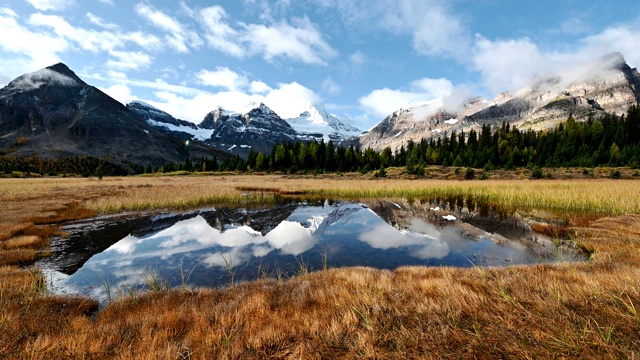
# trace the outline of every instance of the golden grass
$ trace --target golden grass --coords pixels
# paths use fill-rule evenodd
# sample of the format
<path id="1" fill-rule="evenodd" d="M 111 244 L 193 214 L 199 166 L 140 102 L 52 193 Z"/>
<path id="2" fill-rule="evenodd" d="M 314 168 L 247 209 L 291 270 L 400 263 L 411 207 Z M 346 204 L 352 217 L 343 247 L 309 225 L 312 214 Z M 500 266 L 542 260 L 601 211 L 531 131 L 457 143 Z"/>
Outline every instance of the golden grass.
<path id="1" fill-rule="evenodd" d="M 0 355 L 9 358 L 139 358 L 143 359 L 278 358 L 635 358 L 640 357 L 640 214 L 640 195 L 635 181 L 591 180 L 522 180 L 450 182 L 445 181 L 388 179 L 376 181 L 354 176 L 303 179 L 266 176 L 152 177 L 89 179 L 0 179 L 0 311 Z M 98 306 L 94 300 L 49 295 L 39 271 L 1 265 L 27 263 L 45 247 L 49 237 L 60 232 L 58 226 L 42 225 L 100 213 L 205 206 L 223 202 L 270 202 L 274 197 L 271 193 L 241 195 L 249 189 L 266 189 L 322 196 L 358 198 L 386 197 L 419 199 L 434 196 L 459 196 L 484 198 L 506 207 L 526 209 L 540 208 L 594 215 L 576 217 L 564 231 L 593 253 L 588 263 L 465 269 L 409 267 L 388 271 L 363 268 L 331 269 L 281 281 L 267 279 L 223 289 L 162 290 L 115 301 L 91 318 Z"/>

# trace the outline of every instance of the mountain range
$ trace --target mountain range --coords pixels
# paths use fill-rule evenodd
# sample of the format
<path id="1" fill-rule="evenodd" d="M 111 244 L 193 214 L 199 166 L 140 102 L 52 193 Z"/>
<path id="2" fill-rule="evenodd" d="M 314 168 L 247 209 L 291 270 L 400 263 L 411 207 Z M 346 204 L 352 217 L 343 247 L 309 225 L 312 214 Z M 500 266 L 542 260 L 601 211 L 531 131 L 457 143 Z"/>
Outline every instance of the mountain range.
<path id="1" fill-rule="evenodd" d="M 547 129 L 555 126 L 571 115 L 579 121 L 605 113 L 623 115 L 629 107 L 640 102 L 640 73 L 628 66 L 621 54 L 613 52 L 589 67 L 583 67 L 568 75 L 545 78 L 526 88 L 505 92 L 490 100 L 477 97 L 465 100 L 461 106 L 448 106 L 434 101 L 395 111 L 367 132 L 363 132 L 327 112 L 321 104 L 309 104 L 308 109 L 295 118 L 283 119 L 263 103 L 251 103 L 242 112 L 230 112 L 219 106 L 207 114 L 199 124 L 179 119 L 149 104 L 139 101 L 123 105 L 81 79 L 65 65 L 61 63 L 18 77 L 0 90 L 0 153 L 24 157 L 33 156 L 56 159 L 82 155 L 109 160 L 114 163 L 134 162 L 143 165 L 160 166 L 167 163 L 184 162 L 187 157 L 214 157 L 222 159 L 238 156 L 246 158 L 251 150 L 269 153 L 274 145 L 286 141 L 332 141 L 336 144 L 356 144 L 379 151 L 387 147 L 395 151 L 408 141 L 441 137 L 455 131 L 479 130 L 483 125 L 500 126 L 504 121 L 521 129 Z"/>
<path id="2" fill-rule="evenodd" d="M 143 102 L 133 102 L 126 106 L 150 125 L 165 133 L 173 133 L 183 139 L 199 141 L 220 150 L 229 152 L 244 158 L 253 150 L 265 153 L 269 153 L 274 145 L 286 141 L 332 141 L 339 143 L 362 134 L 361 130 L 344 123 L 326 111 L 322 104 L 309 104 L 309 110 L 302 112 L 299 117 L 290 119 L 283 119 L 263 103 L 252 103 L 246 106 L 242 113 L 232 112 L 219 107 L 208 113 L 198 125 L 182 120 L 175 119 L 171 115 Z"/>
<path id="3" fill-rule="evenodd" d="M 640 103 L 640 75 L 636 69 L 632 69 L 627 65 L 623 56 L 618 53 L 612 53 L 587 66 L 575 69 L 575 74 L 552 77 L 541 80 L 529 87 L 502 93 L 492 100 L 488 100 L 478 97 L 468 99 L 460 106 L 449 109 L 439 104 L 428 103 L 413 107 L 395 111 L 359 139 L 362 147 L 381 150 L 388 146 L 395 151 L 410 140 L 418 142 L 422 139 L 438 138 L 453 131 L 479 131 L 482 125 L 488 124 L 494 128 L 506 122 L 523 130 L 530 129 L 541 130 L 554 127 L 565 120 L 571 115 L 578 121 L 585 120 L 590 116 L 597 117 L 604 113 L 623 115 L 630 106 Z"/>

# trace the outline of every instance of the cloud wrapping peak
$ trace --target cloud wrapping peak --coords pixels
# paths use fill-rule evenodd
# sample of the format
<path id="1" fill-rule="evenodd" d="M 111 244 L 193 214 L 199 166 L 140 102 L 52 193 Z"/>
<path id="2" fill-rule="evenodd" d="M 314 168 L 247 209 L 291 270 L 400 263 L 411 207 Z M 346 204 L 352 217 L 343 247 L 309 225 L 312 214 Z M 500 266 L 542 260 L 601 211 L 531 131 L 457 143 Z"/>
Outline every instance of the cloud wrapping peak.
<path id="1" fill-rule="evenodd" d="M 359 102 L 367 112 L 375 116 L 384 117 L 401 108 L 405 108 L 424 103 L 431 103 L 435 106 L 441 106 L 443 98 L 447 97 L 454 89 L 453 85 L 449 80 L 442 78 L 436 79 L 424 78 L 412 82 L 407 90 L 399 90 L 386 88 L 374 90 L 367 95 L 360 98 Z"/>

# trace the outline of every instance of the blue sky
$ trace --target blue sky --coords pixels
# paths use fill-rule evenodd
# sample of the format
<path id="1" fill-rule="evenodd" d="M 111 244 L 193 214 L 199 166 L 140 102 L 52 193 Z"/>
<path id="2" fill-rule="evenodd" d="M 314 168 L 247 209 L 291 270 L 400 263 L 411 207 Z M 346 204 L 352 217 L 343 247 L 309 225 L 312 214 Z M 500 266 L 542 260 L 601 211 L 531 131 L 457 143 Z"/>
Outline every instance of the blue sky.
<path id="1" fill-rule="evenodd" d="M 237 0 L 215 1 L 193 0 L 0 0 L 0 87 L 17 76 L 63 61 L 87 82 L 100 88 L 123 103 L 135 100 L 145 101 L 180 118 L 199 123 L 206 113 L 219 106 L 238 112 L 251 101 L 262 101 L 284 118 L 295 116 L 307 108 L 309 102 L 323 102 L 329 111 L 364 129 L 371 127 L 398 108 L 430 101 L 449 102 L 475 95 L 491 98 L 503 90 L 520 88 L 541 77 L 568 74 L 611 51 L 620 51 L 632 67 L 640 66 L 640 2 L 633 0 L 590 1 L 582 0 L 447 0 Z"/>

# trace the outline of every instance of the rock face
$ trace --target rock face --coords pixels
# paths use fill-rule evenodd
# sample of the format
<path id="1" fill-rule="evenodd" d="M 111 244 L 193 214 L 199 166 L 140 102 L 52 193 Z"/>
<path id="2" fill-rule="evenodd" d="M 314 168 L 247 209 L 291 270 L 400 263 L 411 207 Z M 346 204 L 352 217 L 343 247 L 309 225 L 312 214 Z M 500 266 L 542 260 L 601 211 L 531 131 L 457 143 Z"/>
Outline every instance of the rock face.
<path id="1" fill-rule="evenodd" d="M 244 110 L 242 114 L 229 112 L 218 108 L 206 115 L 198 128 L 210 130 L 212 134 L 205 142 L 216 148 L 246 157 L 252 149 L 269 154 L 274 144 L 286 141 L 302 140 L 291 126 L 268 107 L 262 103 L 258 104 L 252 103 Z"/>
<path id="2" fill-rule="evenodd" d="M 620 53 L 614 53 L 606 56 L 595 63 L 581 68 L 572 76 L 550 78 L 539 82 L 533 86 L 518 91 L 506 92 L 489 101 L 479 98 L 468 100 L 461 109 L 450 111 L 439 109 L 434 110 L 432 105 L 428 104 L 408 109 L 401 109 L 390 115 L 359 139 L 363 148 L 369 147 L 380 151 L 389 145 L 394 151 L 409 140 L 418 142 L 422 139 L 436 138 L 455 130 L 467 132 L 472 129 L 479 130 L 485 123 L 494 127 L 500 126 L 503 121 L 524 130 L 531 128 L 538 130 L 551 128 L 566 120 L 571 113 L 578 121 L 587 119 L 590 114 L 596 117 L 604 113 L 621 115 L 625 113 L 630 106 L 640 103 L 640 75 L 636 69 L 630 69 Z"/>
<path id="3" fill-rule="evenodd" d="M 96 88 L 87 84 L 65 65 L 60 63 L 50 67 L 18 77 L 0 91 L 0 148 L 10 148 L 18 138 L 27 138 L 26 144 L 15 148 L 12 154 L 19 156 L 30 156 L 35 155 L 48 158 L 62 158 L 80 155 L 107 158 L 116 163 L 124 160 L 144 165 L 150 164 L 157 166 L 170 162 L 183 161 L 188 154 L 180 140 L 162 133 L 149 125 L 121 104 Z"/>
<path id="4" fill-rule="evenodd" d="M 139 101 L 135 101 L 126 105 L 127 108 L 149 124 L 154 127 L 159 131 L 171 134 L 185 140 L 190 140 L 194 135 L 198 129 L 196 125 L 190 122 L 184 120 L 180 120 L 175 118 L 169 114 L 146 103 Z"/>

